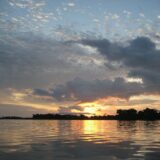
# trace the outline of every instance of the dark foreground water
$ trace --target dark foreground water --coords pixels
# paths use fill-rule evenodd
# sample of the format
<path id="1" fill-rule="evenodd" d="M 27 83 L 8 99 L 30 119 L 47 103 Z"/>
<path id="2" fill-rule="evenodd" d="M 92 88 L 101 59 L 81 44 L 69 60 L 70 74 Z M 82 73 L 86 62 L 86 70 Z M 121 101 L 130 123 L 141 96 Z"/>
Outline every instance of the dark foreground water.
<path id="1" fill-rule="evenodd" d="M 149 122 L 131 121 L 133 122 L 125 121 L 98 121 L 94 120 L 74 121 L 50 121 L 14 120 L 0 120 L 0 160 L 160 160 L 160 121 Z"/>

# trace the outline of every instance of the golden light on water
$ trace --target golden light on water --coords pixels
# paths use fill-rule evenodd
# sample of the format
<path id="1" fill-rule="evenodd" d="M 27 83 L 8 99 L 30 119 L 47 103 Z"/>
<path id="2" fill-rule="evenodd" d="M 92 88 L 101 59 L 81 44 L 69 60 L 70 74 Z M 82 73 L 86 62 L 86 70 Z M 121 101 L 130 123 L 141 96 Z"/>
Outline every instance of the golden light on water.
<path id="1" fill-rule="evenodd" d="M 94 134 L 94 135 L 98 133 L 99 132 L 99 128 L 98 124 L 100 124 L 96 121 L 90 120 L 85 120 L 87 121 L 83 121 L 83 133 L 87 135 Z M 87 136 L 87 140 L 91 139 L 89 138 L 91 137 Z"/>
<path id="2" fill-rule="evenodd" d="M 82 131 L 85 136 L 83 136 L 83 140 L 86 141 L 91 141 L 95 144 L 100 144 L 105 143 L 111 141 L 112 141 L 114 140 L 110 138 L 111 136 L 112 135 L 113 135 L 116 128 L 115 122 L 111 121 L 100 121 L 90 120 L 87 120 L 83 121 L 83 126 Z M 117 141 L 116 139 L 115 141 Z"/>

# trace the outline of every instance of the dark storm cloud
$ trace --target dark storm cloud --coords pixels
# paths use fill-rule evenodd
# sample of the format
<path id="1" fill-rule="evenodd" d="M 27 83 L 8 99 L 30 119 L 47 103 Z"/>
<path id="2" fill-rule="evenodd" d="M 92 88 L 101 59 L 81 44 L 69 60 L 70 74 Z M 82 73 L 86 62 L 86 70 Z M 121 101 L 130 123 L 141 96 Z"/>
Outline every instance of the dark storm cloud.
<path id="1" fill-rule="evenodd" d="M 45 96 L 51 96 L 51 93 L 48 91 L 41 89 L 34 89 L 33 92 L 34 95 Z"/>
<path id="2" fill-rule="evenodd" d="M 100 98 L 112 96 L 113 97 L 128 98 L 133 95 L 147 93 L 145 94 L 160 93 L 160 87 L 159 83 L 160 79 L 160 51 L 150 39 L 145 37 L 139 37 L 128 42 L 126 46 L 119 43 L 111 42 L 106 39 L 98 39 L 94 40 L 88 39 L 82 40 L 78 42 L 70 42 L 68 43 L 60 42 L 40 36 L 34 35 L 30 33 L 24 33 L 19 35 L 5 36 L 0 39 L 0 73 L 1 82 L 0 87 L 7 87 L 16 88 L 20 87 L 24 88 L 31 87 L 37 88 L 32 93 L 36 95 L 54 97 L 55 99 L 60 101 L 65 100 L 70 100 L 91 101 Z M 89 61 L 84 61 L 88 58 L 93 58 L 91 54 L 86 55 L 87 50 L 83 51 L 83 46 L 88 46 L 96 48 L 100 54 L 104 56 L 106 61 L 106 66 L 110 66 L 110 73 L 108 71 L 108 78 L 104 80 L 96 80 L 89 78 L 83 79 L 88 75 L 92 75 L 95 71 L 88 63 L 84 69 L 83 67 Z M 112 72 L 112 66 L 115 62 L 126 69 L 128 73 L 128 77 L 135 78 L 142 78 L 144 84 L 126 82 L 123 73 L 120 78 L 114 79 L 109 77 Z M 39 89 L 39 86 L 45 89 L 47 84 L 51 85 L 53 77 L 53 83 L 58 75 L 62 76 L 58 80 L 60 85 L 55 85 L 54 89 L 47 90 Z M 81 66 L 80 68 L 82 77 L 78 75 L 77 70 L 79 70 L 79 66 L 77 64 L 79 59 L 81 59 Z M 92 74 L 86 69 L 91 68 Z M 50 78 L 48 73 L 51 73 L 52 78 Z M 65 78 L 69 74 L 70 79 Z M 82 48 L 78 46 L 81 42 Z M 81 78 L 74 79 L 74 78 L 79 76 Z M 121 72 L 120 68 L 116 68 L 120 72 Z M 116 76 L 120 77 L 120 73 Z M 41 85 L 44 83 L 45 87 Z M 99 75 L 99 79 L 102 79 Z"/>
<path id="3" fill-rule="evenodd" d="M 108 60 L 112 63 L 112 62 L 116 62 L 127 68 L 129 70 L 128 75 L 130 77 L 142 78 L 143 81 L 146 88 L 146 89 L 151 90 L 156 92 L 160 92 L 160 84 L 159 86 L 160 75 L 159 70 L 160 72 L 160 50 L 156 48 L 156 45 L 149 38 L 143 37 L 138 37 L 135 39 L 128 42 L 130 43 L 126 46 L 123 46 L 117 43 L 112 43 L 109 41 L 105 39 L 97 40 L 82 40 L 83 44 L 91 46 L 97 48 L 100 53 L 101 54 Z M 153 87 L 148 87 L 151 86 Z"/>
<path id="4" fill-rule="evenodd" d="M 155 44 L 148 38 L 144 37 L 139 37 L 135 39 L 130 41 L 129 41 L 127 45 L 119 45 L 121 44 L 111 42 L 105 39 L 99 40 L 91 40 L 87 39 L 80 41 L 84 45 L 88 45 L 97 48 L 100 54 L 102 54 L 106 59 L 106 64 L 108 61 L 111 63 L 115 62 L 126 68 L 128 72 L 128 77 L 135 78 L 141 78 L 143 81 L 143 83 L 133 82 L 128 82 L 123 78 L 116 78 L 113 80 L 105 79 L 107 80 L 98 80 L 90 81 L 82 80 L 81 78 L 77 78 L 62 85 L 55 86 L 52 91 L 52 96 L 56 99 L 60 101 L 67 100 L 71 100 L 90 101 L 95 100 L 99 98 L 110 97 L 129 98 L 130 96 L 142 94 L 160 94 L 160 72 L 159 74 L 160 68 L 160 50 L 156 48 Z"/>
<path id="5" fill-rule="evenodd" d="M 77 78 L 72 81 L 68 82 L 65 85 L 61 86 L 63 85 L 58 86 L 53 89 L 53 97 L 59 100 L 62 100 L 66 98 L 68 99 L 76 98 L 77 100 L 86 101 L 91 101 L 99 98 L 108 97 L 115 97 L 128 98 L 132 95 L 138 94 L 143 92 L 143 87 L 140 85 L 136 83 L 132 83 L 126 82 L 125 81 L 123 78 L 117 78 L 114 80 L 102 80 L 86 81 L 79 78 Z"/>
<path id="6" fill-rule="evenodd" d="M 130 71 L 128 75 L 131 77 L 138 78 L 136 77 L 140 77 L 144 80 L 143 81 L 145 88 L 145 92 L 148 93 L 155 94 L 153 93 L 160 94 L 160 73 L 157 72 L 159 71 L 146 70 L 145 68 L 144 70 L 140 69 L 135 69 L 131 71 Z"/>
<path id="7" fill-rule="evenodd" d="M 79 78 L 73 79 L 75 80 L 70 81 L 63 85 L 59 85 L 54 88 L 53 88 L 51 97 L 52 95 L 55 99 L 59 101 L 72 100 L 88 101 L 92 101 L 100 98 L 109 97 L 113 97 L 128 98 L 133 95 L 140 94 L 144 93 L 144 89 L 142 85 L 138 83 L 132 82 L 133 83 L 127 82 L 122 78 L 117 78 L 114 80 L 101 80 L 87 81 Z M 40 95 L 42 94 L 37 92 L 36 94 Z M 46 90 L 42 91 L 45 92 L 45 91 Z"/>
<path id="8" fill-rule="evenodd" d="M 155 45 L 149 38 L 143 37 L 139 37 L 135 39 L 131 41 L 130 41 L 128 46 L 123 46 L 117 43 L 112 43 L 109 41 L 105 39 L 99 40 L 82 40 L 82 43 L 89 46 L 96 47 L 101 54 L 105 56 L 108 60 L 114 61 L 118 61 L 125 65 L 125 66 L 130 67 L 142 68 L 158 70 L 160 69 L 160 62 L 159 64 L 160 56 L 160 50 L 156 49 Z"/>

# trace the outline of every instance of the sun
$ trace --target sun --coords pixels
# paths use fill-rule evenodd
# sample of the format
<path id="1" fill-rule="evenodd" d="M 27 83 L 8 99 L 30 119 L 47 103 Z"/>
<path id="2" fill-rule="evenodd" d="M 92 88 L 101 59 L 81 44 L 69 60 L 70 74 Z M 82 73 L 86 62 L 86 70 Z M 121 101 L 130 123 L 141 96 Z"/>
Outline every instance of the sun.
<path id="1" fill-rule="evenodd" d="M 84 113 L 92 114 L 96 114 L 97 113 L 97 109 L 92 107 L 85 107 L 84 109 Z"/>
<path id="2" fill-rule="evenodd" d="M 83 110 L 84 114 L 89 115 L 87 116 L 92 115 L 96 115 L 101 114 L 100 111 L 101 105 L 96 102 L 84 102 L 86 103 L 82 103 L 78 105 L 84 108 Z"/>

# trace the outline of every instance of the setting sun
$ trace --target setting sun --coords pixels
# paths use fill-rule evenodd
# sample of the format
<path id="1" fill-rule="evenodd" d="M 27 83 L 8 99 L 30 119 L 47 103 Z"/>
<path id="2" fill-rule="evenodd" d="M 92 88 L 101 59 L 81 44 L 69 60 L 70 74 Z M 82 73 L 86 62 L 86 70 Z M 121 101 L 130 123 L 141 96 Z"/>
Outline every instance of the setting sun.
<path id="1" fill-rule="evenodd" d="M 98 113 L 99 115 L 99 111 L 102 106 L 99 104 L 95 102 L 97 101 L 93 102 L 82 103 L 78 105 L 84 108 L 83 112 L 90 115 L 93 114 L 97 115 Z"/>
<path id="2" fill-rule="evenodd" d="M 85 109 L 84 107 L 84 112 L 88 114 L 96 114 L 97 113 L 97 109 L 92 107 L 86 107 Z"/>
<path id="3" fill-rule="evenodd" d="M 50 0 L 0 0 L 0 160 L 15 160 L 19 159 L 32 160 L 121 160 L 143 160 L 160 160 L 160 43 L 160 0 Z"/>

